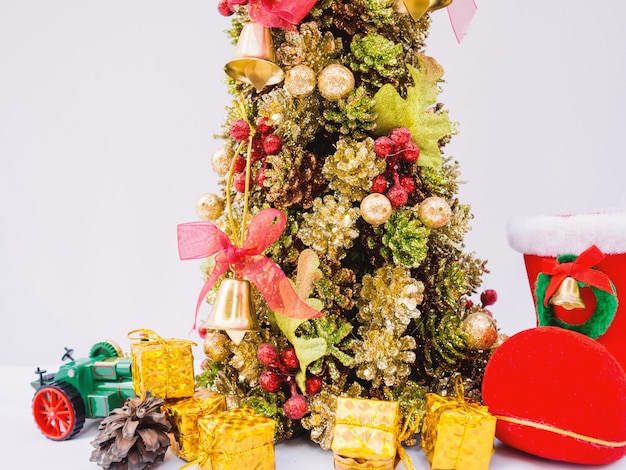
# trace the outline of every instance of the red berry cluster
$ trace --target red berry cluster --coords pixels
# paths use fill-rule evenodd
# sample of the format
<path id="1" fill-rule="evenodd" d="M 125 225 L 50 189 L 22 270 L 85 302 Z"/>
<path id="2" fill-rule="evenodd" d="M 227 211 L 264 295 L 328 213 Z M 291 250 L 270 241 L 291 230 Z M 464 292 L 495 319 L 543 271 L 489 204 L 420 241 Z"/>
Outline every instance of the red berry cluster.
<path id="1" fill-rule="evenodd" d="M 268 122 L 266 118 L 262 117 L 257 120 L 256 127 L 257 131 L 252 138 L 251 147 L 251 166 L 260 160 L 261 166 L 258 170 L 254 179 L 250 175 L 250 186 L 256 182 L 262 187 L 265 180 L 266 156 L 278 154 L 282 148 L 282 140 L 278 135 L 274 134 L 274 128 Z M 239 192 L 245 192 L 246 176 L 246 156 L 240 154 L 235 157 L 234 174 L 235 172 L 234 185 L 235 189 Z M 242 119 L 232 121 L 229 131 L 230 136 L 237 142 L 245 142 L 250 136 L 251 129 L 249 123 Z"/>
<path id="2" fill-rule="evenodd" d="M 482 311 L 493 317 L 493 315 L 489 309 L 485 308 L 496 303 L 497 299 L 497 291 L 493 289 L 486 289 L 480 294 L 481 306 Z M 466 307 L 468 310 L 472 308 L 474 304 L 471 300 L 467 300 Z"/>
<path id="3" fill-rule="evenodd" d="M 294 373 L 299 367 L 299 362 L 293 347 L 288 347 L 279 354 L 276 348 L 272 345 L 268 343 L 262 343 L 257 349 L 257 356 L 260 362 L 264 364 L 267 368 L 261 375 L 259 379 L 259 385 L 264 391 L 273 393 L 279 391 L 285 383 L 288 387 L 292 396 L 284 402 L 283 407 L 285 414 L 289 419 L 298 420 L 302 418 L 308 411 L 308 405 L 305 397 L 298 393 L 297 386 L 295 382 Z M 306 393 L 310 395 L 317 393 L 321 390 L 322 384 L 321 380 L 317 377 L 310 377 L 305 381 Z"/>
<path id="4" fill-rule="evenodd" d="M 407 202 L 409 196 L 416 190 L 416 184 L 413 176 L 420 151 L 419 147 L 412 139 L 410 129 L 401 127 L 392 129 L 388 136 L 381 136 L 374 141 L 374 151 L 378 157 L 386 160 L 386 171 L 372 179 L 372 192 L 385 194 L 394 208 L 403 207 Z"/>

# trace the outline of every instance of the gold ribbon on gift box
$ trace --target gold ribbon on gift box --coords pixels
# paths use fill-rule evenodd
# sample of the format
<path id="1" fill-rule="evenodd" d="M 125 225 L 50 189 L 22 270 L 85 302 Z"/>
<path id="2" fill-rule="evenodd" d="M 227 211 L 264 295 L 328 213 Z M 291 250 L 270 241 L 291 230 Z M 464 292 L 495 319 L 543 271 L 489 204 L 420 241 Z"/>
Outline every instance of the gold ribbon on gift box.
<path id="1" fill-rule="evenodd" d="M 495 433 L 496 417 L 490 414 L 487 407 L 474 400 L 465 397 L 462 379 L 459 374 L 455 381 L 455 397 L 443 397 L 433 393 L 426 394 L 426 411 L 421 436 L 421 446 L 433 468 L 461 469 L 466 470 L 487 470 L 492 453 Z"/>
<path id="2" fill-rule="evenodd" d="M 128 338 L 137 342 L 131 344 L 131 372 L 134 391 L 139 396 L 143 396 L 148 389 L 156 396 L 162 398 L 181 398 L 193 396 L 195 390 L 195 379 L 193 367 L 193 357 L 191 347 L 198 345 L 193 341 L 181 339 L 165 339 L 150 329 L 137 329 L 128 333 Z"/>

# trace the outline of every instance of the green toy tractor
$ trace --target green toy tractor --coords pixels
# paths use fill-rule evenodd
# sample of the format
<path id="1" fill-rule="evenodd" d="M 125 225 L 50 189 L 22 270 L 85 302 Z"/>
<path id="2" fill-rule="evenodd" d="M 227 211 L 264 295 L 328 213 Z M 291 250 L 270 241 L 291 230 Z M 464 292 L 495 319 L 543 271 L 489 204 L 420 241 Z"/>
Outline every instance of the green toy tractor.
<path id="1" fill-rule="evenodd" d="M 128 398 L 136 396 L 133 390 L 130 358 L 126 357 L 116 343 L 107 340 L 93 344 L 87 358 L 73 359 L 73 350 L 66 348 L 62 359 L 71 361 L 64 363 L 55 374 L 46 374 L 45 370 L 36 369 L 39 379 L 31 382 L 36 391 L 32 401 L 32 410 L 35 422 L 43 434 L 50 439 L 58 441 L 70 439 L 80 432 L 87 418 L 98 418 L 107 416 L 113 409 L 122 407 Z"/>

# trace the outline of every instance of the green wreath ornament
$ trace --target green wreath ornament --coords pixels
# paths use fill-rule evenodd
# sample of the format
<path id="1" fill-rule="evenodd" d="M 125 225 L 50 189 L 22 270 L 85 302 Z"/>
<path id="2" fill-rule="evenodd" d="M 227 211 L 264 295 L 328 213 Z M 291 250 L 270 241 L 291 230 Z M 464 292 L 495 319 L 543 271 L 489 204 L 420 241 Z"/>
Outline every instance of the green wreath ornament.
<path id="1" fill-rule="evenodd" d="M 594 294 L 596 299 L 596 308 L 591 316 L 585 323 L 577 325 L 568 323 L 561 320 L 555 316 L 553 308 L 551 304 L 544 305 L 546 290 L 552 276 L 540 272 L 537 277 L 535 289 L 536 301 L 536 306 L 539 326 L 556 326 L 583 334 L 593 339 L 596 339 L 606 332 L 613 320 L 616 314 L 618 306 L 618 302 L 615 287 L 611 281 L 611 285 L 613 293 L 609 293 L 595 287 L 589 286 Z M 558 258 L 559 262 L 569 262 L 576 258 L 576 256 L 566 255 Z M 577 281 L 580 287 L 587 287 L 587 284 Z"/>

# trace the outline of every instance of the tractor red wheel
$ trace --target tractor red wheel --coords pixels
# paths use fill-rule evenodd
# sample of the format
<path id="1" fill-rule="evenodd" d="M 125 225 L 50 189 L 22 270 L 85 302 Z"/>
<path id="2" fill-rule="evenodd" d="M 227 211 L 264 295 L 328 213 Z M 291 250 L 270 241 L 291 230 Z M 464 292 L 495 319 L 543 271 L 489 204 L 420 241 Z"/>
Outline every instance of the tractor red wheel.
<path id="1" fill-rule="evenodd" d="M 85 422 L 86 413 L 84 403 L 76 388 L 70 384 L 62 382 L 54 382 L 38 389 L 33 397 L 32 408 L 34 419 L 40 430 L 47 438 L 58 441 L 69 439 L 79 433 Z"/>

